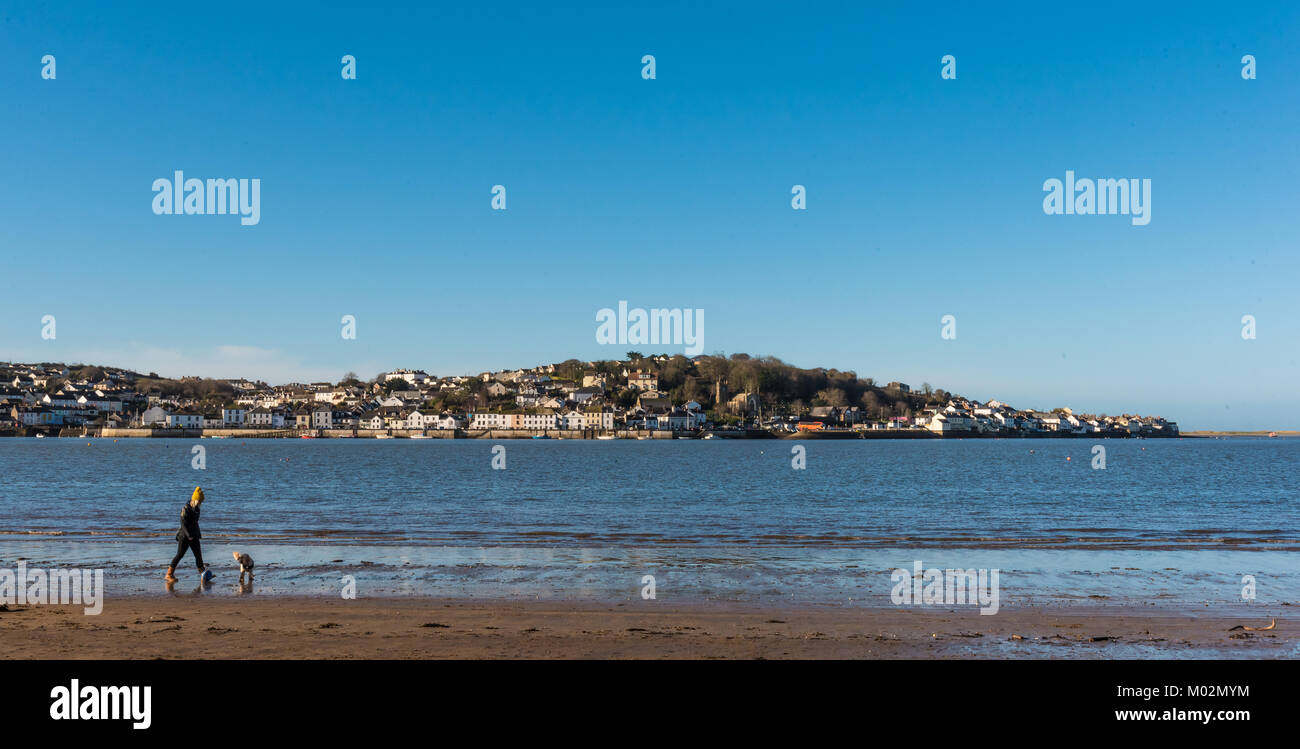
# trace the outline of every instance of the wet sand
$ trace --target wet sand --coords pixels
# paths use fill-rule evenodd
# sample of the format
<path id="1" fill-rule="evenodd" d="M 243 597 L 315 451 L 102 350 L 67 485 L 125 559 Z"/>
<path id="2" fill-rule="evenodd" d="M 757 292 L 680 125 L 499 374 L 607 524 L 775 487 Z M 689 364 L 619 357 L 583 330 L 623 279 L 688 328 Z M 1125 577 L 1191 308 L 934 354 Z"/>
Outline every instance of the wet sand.
<path id="1" fill-rule="evenodd" d="M 1079 658 L 1300 658 L 1300 631 L 1286 607 L 1247 618 L 1160 610 L 1006 608 L 991 617 L 967 609 L 877 609 L 822 607 L 777 607 L 727 603 L 677 604 L 655 601 L 600 604 L 592 603 L 446 600 L 425 598 L 351 600 L 289 597 L 243 598 L 144 596 L 107 600 L 99 616 L 86 616 L 79 606 L 9 606 L 0 611 L 0 656 L 7 659 L 854 659 L 967 658 L 1030 659 Z M 1236 625 L 1264 626 L 1279 613 L 1274 631 L 1231 630 Z"/>

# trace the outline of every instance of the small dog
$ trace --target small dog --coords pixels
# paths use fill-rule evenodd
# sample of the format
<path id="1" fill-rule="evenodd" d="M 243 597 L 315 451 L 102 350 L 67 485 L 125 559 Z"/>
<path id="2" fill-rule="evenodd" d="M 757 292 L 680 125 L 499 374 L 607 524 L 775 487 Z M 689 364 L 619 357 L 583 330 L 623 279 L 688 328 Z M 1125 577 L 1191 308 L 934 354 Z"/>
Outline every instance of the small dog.
<path id="1" fill-rule="evenodd" d="M 254 561 L 248 554 L 235 551 L 232 557 L 239 562 L 240 568 L 240 576 L 239 580 L 242 585 L 245 573 L 247 573 L 250 584 L 253 580 L 253 575 Z"/>

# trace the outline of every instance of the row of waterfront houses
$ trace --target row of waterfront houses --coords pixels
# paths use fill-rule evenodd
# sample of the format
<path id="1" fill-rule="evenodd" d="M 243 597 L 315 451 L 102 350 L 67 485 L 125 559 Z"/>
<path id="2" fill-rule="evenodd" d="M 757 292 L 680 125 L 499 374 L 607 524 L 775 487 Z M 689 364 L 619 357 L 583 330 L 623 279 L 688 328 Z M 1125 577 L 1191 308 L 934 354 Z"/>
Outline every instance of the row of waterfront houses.
<path id="1" fill-rule="evenodd" d="M 810 414 L 788 428 L 795 429 L 852 428 L 924 430 L 939 434 L 961 433 L 1006 434 L 1029 433 L 1163 435 L 1178 435 L 1178 423 L 1156 416 L 1121 415 L 1116 416 L 1076 415 L 1069 407 L 1051 411 L 1021 410 L 996 400 L 982 402 L 956 397 L 942 407 L 932 407 L 910 416 L 894 416 L 882 421 L 869 419 L 864 410 L 856 407 L 850 408 L 818 407 L 811 409 Z"/>
<path id="2" fill-rule="evenodd" d="M 118 370 L 107 370 L 98 382 L 66 382 L 53 393 L 45 391 L 49 385 L 68 376 L 69 370 L 61 365 L 5 365 L 6 379 L 0 382 L 0 429 L 49 425 L 78 425 L 111 420 L 121 424 L 144 403 L 144 397 L 131 389 L 129 379 Z"/>
<path id="3" fill-rule="evenodd" d="M 206 414 L 183 410 L 172 411 L 157 405 L 148 409 L 142 415 L 141 426 L 223 429 L 242 428 L 277 429 L 396 429 L 411 430 L 500 429 L 532 429 L 612 430 L 615 426 L 615 410 L 607 406 L 592 406 L 562 410 L 544 408 L 454 413 L 396 406 L 349 408 L 325 404 L 295 409 L 230 407 Z"/>
<path id="4" fill-rule="evenodd" d="M 556 377 L 556 365 L 462 376 L 434 377 L 421 370 L 401 369 L 386 373 L 370 383 L 291 383 L 273 386 L 245 379 L 220 380 L 229 395 L 225 403 L 136 391 L 132 373 L 99 367 L 96 381 L 73 380 L 63 365 L 16 365 L 0 363 L 0 429 L 49 426 L 138 427 L 197 429 L 544 430 L 611 430 L 619 428 L 680 431 L 710 427 L 710 416 L 696 400 L 676 404 L 660 387 L 658 373 L 628 366 L 587 371 L 567 379 Z M 804 429 L 884 429 L 923 430 L 939 434 L 1095 433 L 1177 435 L 1178 424 L 1159 417 L 1082 415 L 1065 408 L 1048 412 L 1018 409 L 996 400 L 982 402 L 954 396 L 946 404 L 900 415 L 862 406 L 818 406 L 795 414 L 765 414 L 755 393 L 727 394 L 721 386 L 715 392 L 716 410 L 748 425 L 786 432 Z M 884 390 L 904 394 L 911 391 L 905 383 L 890 382 Z M 463 408 L 445 408 L 441 404 L 459 402 Z"/>

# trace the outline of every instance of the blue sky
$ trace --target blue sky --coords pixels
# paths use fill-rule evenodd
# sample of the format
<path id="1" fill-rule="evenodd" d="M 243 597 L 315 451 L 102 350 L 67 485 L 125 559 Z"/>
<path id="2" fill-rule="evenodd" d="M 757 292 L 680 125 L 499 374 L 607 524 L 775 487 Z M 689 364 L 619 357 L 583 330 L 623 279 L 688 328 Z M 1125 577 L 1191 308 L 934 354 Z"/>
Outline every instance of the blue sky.
<path id="1" fill-rule="evenodd" d="M 631 306 L 705 309 L 705 352 L 771 354 L 801 366 L 826 366 L 1033 407 L 1164 414 L 1188 428 L 1300 428 L 1296 181 L 1300 6 L 1280 2 L 1208 11 L 1173 3 L 1095 3 L 1066 11 L 1028 2 L 979 11 L 960 4 L 637 4 L 621 10 L 594 3 L 368 9 L 362 4 L 224 4 L 219 12 L 161 5 L 5 7 L 0 13 L 0 164 L 0 253 L 10 293 L 0 295 L 0 359 L 85 361 L 179 374 L 312 381 L 410 366 L 445 375 L 563 360 L 620 357 L 627 348 L 596 344 L 596 311 L 626 299 Z M 150 184 L 180 168 L 189 176 L 261 178 L 261 224 L 244 228 L 234 216 L 154 216 Z M 1069 169 L 1083 177 L 1152 179 L 1152 223 L 1138 228 L 1121 216 L 1045 216 L 1042 183 Z M 790 209 L 791 185 L 807 186 L 808 210 Z M 508 210 L 490 210 L 492 185 L 507 186 Z M 941 57 L 957 56 L 957 80 L 940 80 Z M 1257 57 L 1258 79 L 1241 79 L 1241 55 Z M 339 336 L 342 315 L 357 316 L 357 340 Z M 342 55 L 357 57 L 357 80 L 340 78 Z M 43 314 L 57 316 L 57 339 L 40 338 Z M 56 55 L 57 79 L 40 78 L 42 55 Z M 1258 339 L 1241 339 L 1242 315 L 1256 316 Z M 942 340 L 940 318 L 957 316 L 957 339 Z M 656 55 L 657 79 L 641 79 L 643 54 Z"/>

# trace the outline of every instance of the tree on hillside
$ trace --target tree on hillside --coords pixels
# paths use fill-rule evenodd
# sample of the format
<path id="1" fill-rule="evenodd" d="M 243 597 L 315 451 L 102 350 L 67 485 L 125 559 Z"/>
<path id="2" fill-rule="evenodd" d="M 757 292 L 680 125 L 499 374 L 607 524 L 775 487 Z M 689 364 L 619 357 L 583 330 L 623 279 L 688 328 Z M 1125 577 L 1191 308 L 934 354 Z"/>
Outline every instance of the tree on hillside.
<path id="1" fill-rule="evenodd" d="M 681 356 L 675 356 L 663 365 L 659 371 L 659 380 L 660 390 L 669 391 L 679 387 L 685 380 L 687 371 L 691 368 L 690 362 Z"/>
<path id="2" fill-rule="evenodd" d="M 816 399 L 826 406 L 841 408 L 847 406 L 848 402 L 845 391 L 839 388 L 828 388 L 818 392 Z"/>
<path id="3" fill-rule="evenodd" d="M 706 399 L 706 395 L 704 391 L 696 377 L 688 375 L 684 377 L 682 386 L 674 393 L 674 401 L 681 403 L 692 401 L 699 402 L 703 404 Z"/>
<path id="4" fill-rule="evenodd" d="M 630 408 L 635 405 L 637 398 L 637 391 L 633 390 L 623 390 L 618 393 L 615 399 L 616 404 L 621 408 Z"/>
<path id="5" fill-rule="evenodd" d="M 584 366 L 579 360 L 573 359 L 569 359 L 557 365 L 553 376 L 557 379 L 580 382 L 583 376 Z"/>
<path id="6" fill-rule="evenodd" d="M 876 390 L 868 390 L 863 395 L 860 401 L 864 410 L 869 417 L 879 418 L 882 415 L 884 402 Z"/>

